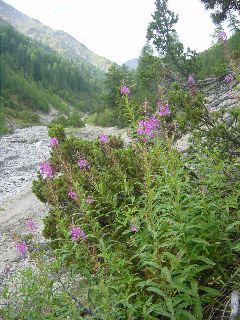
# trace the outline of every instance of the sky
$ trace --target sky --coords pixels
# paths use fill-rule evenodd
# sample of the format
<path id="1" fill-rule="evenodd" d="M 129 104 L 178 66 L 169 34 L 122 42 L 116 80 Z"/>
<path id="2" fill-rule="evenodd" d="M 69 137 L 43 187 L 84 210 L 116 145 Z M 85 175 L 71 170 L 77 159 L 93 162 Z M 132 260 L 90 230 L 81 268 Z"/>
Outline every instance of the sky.
<path id="1" fill-rule="evenodd" d="M 154 0 L 51 0 L 43 0 L 39 1 L 29 0 L 3 0 L 25 14 L 38 20 L 56 30 L 62 30 L 68 33 L 84 44 L 92 51 L 113 61 L 121 64 L 128 60 L 138 57 L 146 41 L 146 33 L 147 27 L 151 19 L 151 15 L 155 10 Z M 214 31 L 214 26 L 211 20 L 209 12 L 205 11 L 203 4 L 198 0 L 169 0 L 169 8 L 179 15 L 179 21 L 176 26 L 179 38 L 186 48 L 189 47 L 194 50 L 201 51 L 207 48 L 211 45 L 212 39 L 210 36 Z"/>

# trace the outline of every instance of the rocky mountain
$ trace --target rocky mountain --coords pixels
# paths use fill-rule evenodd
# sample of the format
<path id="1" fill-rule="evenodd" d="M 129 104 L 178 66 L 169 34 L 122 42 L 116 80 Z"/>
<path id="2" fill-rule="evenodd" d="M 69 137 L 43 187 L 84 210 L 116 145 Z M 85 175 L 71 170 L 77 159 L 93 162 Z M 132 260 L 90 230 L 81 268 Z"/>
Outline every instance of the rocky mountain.
<path id="1" fill-rule="evenodd" d="M 42 42 L 66 57 L 71 59 L 76 62 L 88 62 L 96 66 L 105 71 L 113 62 L 90 51 L 85 45 L 79 42 L 69 34 L 63 31 L 59 30 L 56 31 L 49 27 L 43 24 L 39 21 L 31 18 L 17 10 L 11 6 L 0 0 L 0 18 L 1 18 L 9 23 L 19 31 L 27 36 Z"/>
<path id="2" fill-rule="evenodd" d="M 124 63 L 124 64 L 130 68 L 131 69 L 136 69 L 138 65 L 138 59 L 136 58 L 129 60 Z"/>

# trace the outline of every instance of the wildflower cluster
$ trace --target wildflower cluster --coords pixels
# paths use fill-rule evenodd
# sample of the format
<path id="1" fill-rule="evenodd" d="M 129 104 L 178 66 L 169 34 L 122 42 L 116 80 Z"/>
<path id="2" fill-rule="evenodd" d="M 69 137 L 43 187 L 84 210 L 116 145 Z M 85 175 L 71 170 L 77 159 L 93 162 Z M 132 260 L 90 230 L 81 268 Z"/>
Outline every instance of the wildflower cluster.
<path id="1" fill-rule="evenodd" d="M 88 204 L 92 204 L 94 201 L 94 197 L 92 196 L 88 196 L 86 200 L 87 205 Z"/>
<path id="2" fill-rule="evenodd" d="M 86 238 L 86 236 L 84 232 L 81 228 L 80 226 L 71 226 L 70 228 L 70 232 L 71 240 L 76 241 L 79 239 L 85 240 Z"/>
<path id="3" fill-rule="evenodd" d="M 120 93 L 123 95 L 129 95 L 130 93 L 130 89 L 126 86 L 124 85 L 120 87 Z"/>
<path id="4" fill-rule="evenodd" d="M 48 162 L 44 162 L 46 163 L 41 163 L 40 166 L 40 172 L 42 176 L 43 177 L 52 178 L 53 176 L 53 169 L 50 163 Z"/>
<path id="5" fill-rule="evenodd" d="M 171 114 L 170 109 L 168 105 L 169 104 L 163 104 L 159 102 L 157 106 L 158 106 L 158 112 L 157 112 L 160 117 L 170 116 L 169 115 Z"/>
<path id="6" fill-rule="evenodd" d="M 225 76 L 225 80 L 228 84 L 231 83 L 234 79 L 233 75 L 231 74 L 229 74 Z"/>
<path id="7" fill-rule="evenodd" d="M 130 230 L 132 230 L 130 231 L 134 233 L 138 232 L 138 229 L 136 225 L 132 225 Z"/>
<path id="8" fill-rule="evenodd" d="M 50 146 L 53 147 L 57 146 L 59 143 L 58 139 L 54 137 L 50 139 Z"/>
<path id="9" fill-rule="evenodd" d="M 144 135 L 148 137 L 152 138 L 156 132 L 156 131 L 159 127 L 159 121 L 158 119 L 154 117 L 150 117 L 149 119 L 145 120 L 140 120 L 138 125 L 137 134 L 142 135 Z"/>
<path id="10" fill-rule="evenodd" d="M 89 165 L 86 159 L 82 158 L 78 160 L 78 164 L 81 170 L 82 169 L 88 169 L 89 167 Z"/>
<path id="11" fill-rule="evenodd" d="M 73 191 L 70 191 L 68 194 L 68 196 L 72 199 L 76 199 L 77 197 L 77 193 Z"/>
<path id="12" fill-rule="evenodd" d="M 21 242 L 17 242 L 16 245 L 16 250 L 22 254 L 23 255 L 25 255 L 27 251 L 27 245 L 25 241 L 19 241 Z"/>
<path id="13" fill-rule="evenodd" d="M 193 86 L 195 86 L 196 82 L 192 75 L 190 74 L 188 78 L 188 83 L 190 87 Z"/>
<path id="14" fill-rule="evenodd" d="M 107 135 L 103 134 L 102 133 L 99 137 L 99 142 L 103 144 L 107 144 L 109 141 L 109 137 Z"/>
<path id="15" fill-rule="evenodd" d="M 222 32 L 219 32 L 218 37 L 220 41 L 226 41 L 227 40 L 227 36 L 225 32 L 224 31 L 220 31 Z"/>

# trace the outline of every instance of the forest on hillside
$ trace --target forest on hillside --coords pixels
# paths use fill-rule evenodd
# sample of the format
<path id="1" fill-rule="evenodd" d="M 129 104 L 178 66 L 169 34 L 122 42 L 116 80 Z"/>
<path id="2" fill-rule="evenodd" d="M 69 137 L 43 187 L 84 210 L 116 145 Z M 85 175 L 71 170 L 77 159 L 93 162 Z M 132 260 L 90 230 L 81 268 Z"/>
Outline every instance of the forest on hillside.
<path id="1" fill-rule="evenodd" d="M 88 63 L 75 63 L 62 57 L 48 47 L 36 42 L 14 30 L 14 28 L 3 22 L 0 25 L 1 59 L 1 71 L 0 75 L 1 83 L 1 114 L 2 132 L 4 125 L 4 117 L 17 120 L 31 124 L 38 123 L 38 117 L 36 111 L 48 113 L 52 107 L 58 110 L 63 114 L 68 115 L 72 109 L 79 112 L 84 112 L 96 110 L 102 106 L 102 80 L 104 77 L 104 72 Z"/>

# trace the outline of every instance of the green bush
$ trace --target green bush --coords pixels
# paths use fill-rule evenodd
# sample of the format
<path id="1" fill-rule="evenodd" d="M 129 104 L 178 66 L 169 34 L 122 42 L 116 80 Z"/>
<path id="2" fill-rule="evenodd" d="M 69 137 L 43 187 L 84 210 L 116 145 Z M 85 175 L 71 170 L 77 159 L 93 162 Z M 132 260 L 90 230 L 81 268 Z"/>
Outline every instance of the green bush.
<path id="1" fill-rule="evenodd" d="M 122 128 L 127 127 L 128 123 L 128 122 L 124 114 L 124 109 L 118 108 L 114 109 L 106 109 L 97 113 L 95 118 L 93 118 L 94 124 L 104 127 L 111 127 L 116 126 L 114 127 Z"/>
<path id="2" fill-rule="evenodd" d="M 228 163 L 214 150 L 195 155 L 189 164 L 171 145 L 171 139 L 155 139 L 153 143 L 148 144 L 136 143 L 124 149 L 120 140 L 111 138 L 107 145 L 97 141 L 86 142 L 75 138 L 65 138 L 52 152 L 50 163 L 55 173 L 53 179 L 39 178 L 34 184 L 33 190 L 39 199 L 50 204 L 51 209 L 45 220 L 44 235 L 52 240 L 52 245 L 58 255 L 67 265 L 75 268 L 85 278 L 94 308 L 94 312 L 104 319 L 160 319 L 205 319 L 204 307 L 214 305 L 222 287 L 226 285 L 231 275 L 239 266 L 238 250 L 239 226 L 238 222 L 239 198 L 239 181 L 231 178 L 237 168 L 238 163 Z M 70 236 L 71 225 L 78 226 L 85 232 L 86 238 L 73 241 Z M 85 159 L 88 165 L 81 170 L 78 163 L 78 159 Z M 77 192 L 75 200 L 69 197 L 69 191 Z M 88 204 L 87 200 L 90 195 L 95 202 Z"/>
<path id="3" fill-rule="evenodd" d="M 63 270 L 59 269 L 58 263 L 53 263 L 45 264 L 41 262 L 40 270 L 35 270 L 29 267 L 16 273 L 8 278 L 8 284 L 11 284 L 11 289 L 7 286 L 3 286 L 2 293 L 2 297 L 3 301 L 10 301 L 10 303 L 6 303 L 6 306 L 0 310 L 0 315 L 3 320 L 23 320 L 27 319 L 42 320 L 65 319 L 78 320 L 84 314 L 84 310 L 78 307 L 80 303 L 72 298 L 72 294 L 76 295 L 79 293 L 74 286 L 73 281 L 81 282 L 81 294 L 83 295 L 84 280 L 77 278 L 70 280 L 72 274 L 63 274 L 69 278 L 67 282 L 62 278 Z"/>
<path id="4" fill-rule="evenodd" d="M 82 120 L 80 115 L 77 111 L 73 111 L 68 117 L 64 116 L 61 116 L 56 119 L 52 121 L 52 123 L 59 124 L 65 127 L 72 127 L 81 128 L 85 126 L 85 124 L 83 120 Z"/>

